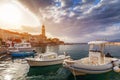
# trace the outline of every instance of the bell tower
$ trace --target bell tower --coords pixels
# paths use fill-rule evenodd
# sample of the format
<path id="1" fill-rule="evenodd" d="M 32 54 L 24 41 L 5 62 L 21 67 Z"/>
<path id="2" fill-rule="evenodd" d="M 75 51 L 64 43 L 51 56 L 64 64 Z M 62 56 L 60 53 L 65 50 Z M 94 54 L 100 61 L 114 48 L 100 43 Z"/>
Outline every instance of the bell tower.
<path id="1" fill-rule="evenodd" d="M 46 26 L 42 25 L 42 36 L 46 37 L 44 36 L 46 35 L 45 32 L 45 27 Z"/>

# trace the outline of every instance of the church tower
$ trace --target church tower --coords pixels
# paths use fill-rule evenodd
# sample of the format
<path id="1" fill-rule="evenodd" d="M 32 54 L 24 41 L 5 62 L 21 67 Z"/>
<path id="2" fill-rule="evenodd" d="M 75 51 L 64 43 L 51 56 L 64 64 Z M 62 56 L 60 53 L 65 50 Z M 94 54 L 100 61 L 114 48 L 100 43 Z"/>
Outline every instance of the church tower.
<path id="1" fill-rule="evenodd" d="M 44 36 L 46 36 L 45 31 L 45 27 L 46 26 L 42 25 L 42 36 L 46 37 Z"/>

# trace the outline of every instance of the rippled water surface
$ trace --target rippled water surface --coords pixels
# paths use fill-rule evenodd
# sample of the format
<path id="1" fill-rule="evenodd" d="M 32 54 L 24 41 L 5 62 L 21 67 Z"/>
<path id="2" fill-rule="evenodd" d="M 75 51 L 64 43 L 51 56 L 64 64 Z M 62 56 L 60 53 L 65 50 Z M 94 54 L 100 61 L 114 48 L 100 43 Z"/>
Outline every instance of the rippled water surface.
<path id="1" fill-rule="evenodd" d="M 2 62 L 0 65 L 0 80 L 120 80 L 120 73 L 110 72 L 102 74 L 90 75 L 80 76 L 74 77 L 69 70 L 66 69 L 61 66 L 63 65 L 58 65 L 42 67 L 35 67 L 29 68 L 29 66 L 26 62 L 25 60 L 17 60 L 13 63 L 12 61 Z M 37 52 L 40 54 L 42 52 L 57 52 L 59 54 L 63 54 L 65 52 L 69 54 L 73 59 L 80 59 L 80 58 L 88 56 L 88 50 L 89 46 L 86 44 L 80 44 L 82 45 L 78 44 L 80 45 L 66 45 L 52 46 L 48 46 L 36 47 Z M 108 53 L 112 53 L 110 54 L 115 57 L 120 58 L 120 46 L 107 46 L 105 49 L 105 53 L 110 52 Z"/>

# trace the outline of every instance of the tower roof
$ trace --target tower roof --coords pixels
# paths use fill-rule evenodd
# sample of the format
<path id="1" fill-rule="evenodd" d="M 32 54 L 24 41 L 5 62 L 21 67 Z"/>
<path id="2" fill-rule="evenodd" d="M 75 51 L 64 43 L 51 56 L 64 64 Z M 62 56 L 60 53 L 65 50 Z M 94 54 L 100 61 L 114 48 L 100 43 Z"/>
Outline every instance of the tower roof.
<path id="1" fill-rule="evenodd" d="M 44 24 L 43 26 L 42 24 L 42 28 L 45 28 Z"/>

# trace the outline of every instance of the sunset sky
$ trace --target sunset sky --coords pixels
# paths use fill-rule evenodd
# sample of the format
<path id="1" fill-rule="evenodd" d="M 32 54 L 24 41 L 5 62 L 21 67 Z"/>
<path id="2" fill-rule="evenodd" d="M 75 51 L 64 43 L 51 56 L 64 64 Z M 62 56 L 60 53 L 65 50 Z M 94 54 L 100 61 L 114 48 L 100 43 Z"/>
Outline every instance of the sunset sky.
<path id="1" fill-rule="evenodd" d="M 86 42 L 91 40 L 102 39 L 106 39 L 110 40 L 115 39 L 120 39 L 120 0 L 0 0 L 0 28 L 14 30 L 14 31 L 27 32 L 34 34 L 40 34 L 41 25 L 43 24 L 46 26 L 47 36 L 50 37 L 56 37 L 66 42 Z"/>

